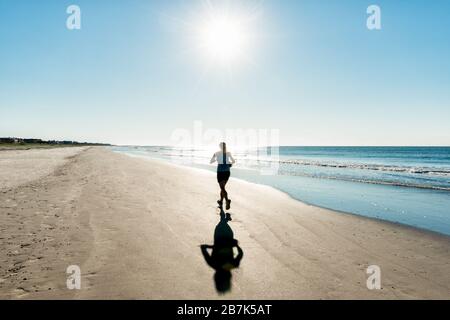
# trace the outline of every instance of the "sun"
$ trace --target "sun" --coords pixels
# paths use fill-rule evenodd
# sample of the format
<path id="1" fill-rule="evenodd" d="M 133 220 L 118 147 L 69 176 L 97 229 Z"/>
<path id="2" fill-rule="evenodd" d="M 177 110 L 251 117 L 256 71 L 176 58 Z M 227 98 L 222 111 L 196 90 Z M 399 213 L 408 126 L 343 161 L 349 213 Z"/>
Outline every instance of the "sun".
<path id="1" fill-rule="evenodd" d="M 266 19 L 261 0 L 198 0 L 197 6 L 190 4 L 179 8 L 183 15 L 163 14 L 161 20 L 182 43 L 179 52 L 183 55 L 183 60 L 192 61 L 194 66 L 199 70 L 201 75 L 218 70 L 217 74 L 224 74 L 231 75 L 243 71 L 249 67 L 256 66 L 259 55 L 263 53 L 266 45 L 260 42 L 266 39 L 265 31 L 266 27 L 265 23 Z"/>
<path id="2" fill-rule="evenodd" d="M 262 9 L 258 2 L 254 2 L 250 0 L 243 2 L 239 1 L 223 0 L 218 1 L 204 0 L 200 9 L 191 16 L 186 25 L 191 39 L 190 45 L 198 54 L 203 63 L 207 63 L 208 69 L 212 66 L 222 66 L 230 70 L 237 66 L 254 62 L 254 56 L 260 35 L 260 22 L 262 13 Z"/>
<path id="3" fill-rule="evenodd" d="M 209 17 L 198 30 L 200 30 L 198 39 L 200 48 L 206 56 L 216 62 L 224 64 L 228 64 L 237 62 L 243 58 L 249 49 L 247 45 L 249 41 L 249 33 L 242 21 L 237 17 L 216 14 Z"/>

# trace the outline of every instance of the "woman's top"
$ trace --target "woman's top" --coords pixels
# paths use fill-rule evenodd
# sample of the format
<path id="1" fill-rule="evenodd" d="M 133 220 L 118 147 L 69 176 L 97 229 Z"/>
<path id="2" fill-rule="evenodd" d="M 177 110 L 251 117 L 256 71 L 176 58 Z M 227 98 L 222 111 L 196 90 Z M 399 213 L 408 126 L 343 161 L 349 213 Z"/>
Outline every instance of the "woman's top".
<path id="1" fill-rule="evenodd" d="M 221 151 L 219 151 L 215 153 L 215 156 L 218 163 L 217 172 L 229 172 L 232 165 L 232 157 L 230 152 L 226 152 L 225 154 Z"/>

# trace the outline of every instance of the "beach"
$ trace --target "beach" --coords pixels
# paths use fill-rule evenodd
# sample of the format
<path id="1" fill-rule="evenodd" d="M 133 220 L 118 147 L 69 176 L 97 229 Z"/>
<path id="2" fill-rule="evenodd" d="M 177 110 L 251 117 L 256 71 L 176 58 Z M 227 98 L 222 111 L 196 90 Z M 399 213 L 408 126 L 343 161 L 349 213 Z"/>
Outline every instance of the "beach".
<path id="1" fill-rule="evenodd" d="M 116 153 L 102 147 L 84 147 L 0 152 L 0 229 L 0 299 L 450 299 L 450 237 L 401 225 L 334 211 L 304 204 L 273 188 L 232 178 L 226 187 L 233 201 L 228 224 L 243 251 L 243 257 L 238 268 L 232 270 L 231 291 L 221 295 L 215 289 L 213 269 L 205 262 L 199 245 L 213 243 L 214 231 L 221 218 L 217 209 L 218 189 L 215 174 L 204 170 L 179 166 L 163 161 L 136 158 Z M 381 290 L 368 290 L 366 268 L 375 264 L 381 268 Z M 81 290 L 68 290 L 66 268 L 71 265 L 80 266 L 81 274 Z"/>

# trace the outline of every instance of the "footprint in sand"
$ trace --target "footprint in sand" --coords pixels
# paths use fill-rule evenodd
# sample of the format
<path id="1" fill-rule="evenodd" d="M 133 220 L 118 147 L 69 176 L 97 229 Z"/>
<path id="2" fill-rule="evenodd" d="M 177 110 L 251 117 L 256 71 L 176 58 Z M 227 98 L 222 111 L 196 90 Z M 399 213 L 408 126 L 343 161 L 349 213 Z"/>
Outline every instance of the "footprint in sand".
<path id="1" fill-rule="evenodd" d="M 30 291 L 22 287 L 19 287 L 13 290 L 14 296 L 19 297 L 17 298 L 21 298 L 24 297 L 28 295 Z"/>

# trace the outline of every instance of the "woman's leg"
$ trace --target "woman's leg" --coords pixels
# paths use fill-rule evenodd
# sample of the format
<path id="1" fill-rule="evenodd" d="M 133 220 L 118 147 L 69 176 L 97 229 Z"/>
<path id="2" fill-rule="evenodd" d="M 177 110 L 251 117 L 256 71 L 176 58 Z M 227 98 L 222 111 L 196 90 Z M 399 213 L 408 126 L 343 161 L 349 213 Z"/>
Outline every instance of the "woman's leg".
<path id="1" fill-rule="evenodd" d="M 227 182 L 228 181 L 221 181 L 220 183 L 219 181 L 220 190 L 221 188 L 220 194 L 221 200 L 222 202 L 225 197 L 226 201 L 228 201 L 228 196 L 227 192 L 225 188 L 225 186 Z"/>
<path id="2" fill-rule="evenodd" d="M 228 199 L 228 194 L 226 190 L 225 191 L 225 186 L 227 182 L 227 180 L 220 183 L 221 189 L 221 201 L 222 203 L 224 197 L 226 201 L 226 209 L 229 210 L 230 208 L 231 200 Z"/>

